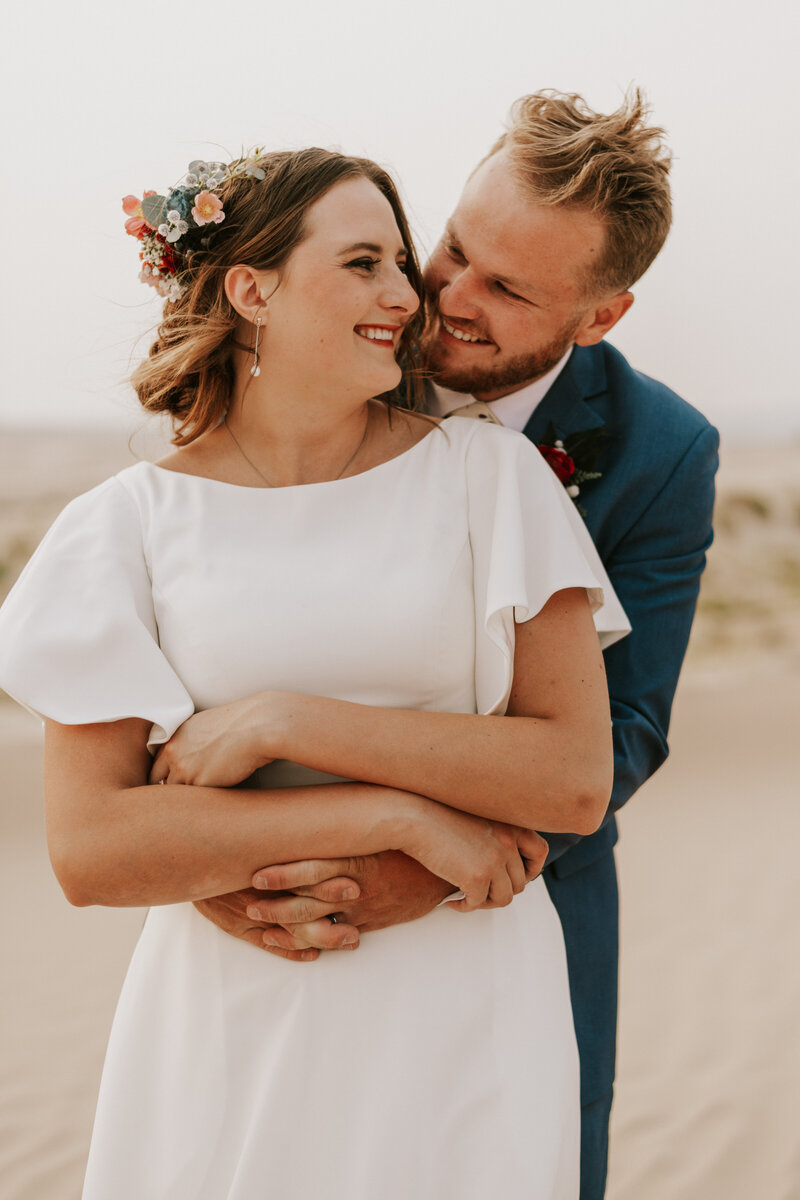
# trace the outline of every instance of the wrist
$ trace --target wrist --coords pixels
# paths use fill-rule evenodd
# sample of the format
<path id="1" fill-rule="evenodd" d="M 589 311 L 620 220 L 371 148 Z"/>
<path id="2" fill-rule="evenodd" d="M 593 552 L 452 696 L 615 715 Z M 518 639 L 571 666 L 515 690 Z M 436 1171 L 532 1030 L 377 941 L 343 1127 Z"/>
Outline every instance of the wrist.
<path id="1" fill-rule="evenodd" d="M 287 759 L 295 761 L 291 752 L 291 732 L 293 721 L 293 707 L 288 700 L 300 699 L 289 693 L 266 691 L 256 697 L 255 725 L 258 748 L 265 761 L 276 759 Z"/>
<path id="2" fill-rule="evenodd" d="M 391 845 L 386 847 L 400 851 L 412 858 L 418 859 L 421 839 L 427 816 L 429 820 L 431 801 L 418 794 L 392 789 L 389 798 L 391 823 L 393 827 Z"/>

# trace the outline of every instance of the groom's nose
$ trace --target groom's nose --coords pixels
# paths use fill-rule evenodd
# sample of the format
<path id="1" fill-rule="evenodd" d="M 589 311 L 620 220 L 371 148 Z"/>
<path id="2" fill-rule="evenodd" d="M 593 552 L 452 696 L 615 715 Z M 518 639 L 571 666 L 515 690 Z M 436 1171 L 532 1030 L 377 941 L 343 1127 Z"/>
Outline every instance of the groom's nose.
<path id="1" fill-rule="evenodd" d="M 455 266 L 441 286 L 438 293 L 439 304 L 449 315 L 471 321 L 480 316 L 479 289 L 474 274 L 469 266 L 460 267 Z"/>

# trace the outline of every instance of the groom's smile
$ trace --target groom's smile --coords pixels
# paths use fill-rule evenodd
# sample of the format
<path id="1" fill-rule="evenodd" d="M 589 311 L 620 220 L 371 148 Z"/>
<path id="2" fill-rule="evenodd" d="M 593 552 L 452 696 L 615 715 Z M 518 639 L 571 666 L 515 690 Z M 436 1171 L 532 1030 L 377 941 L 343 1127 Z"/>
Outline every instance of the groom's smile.
<path id="1" fill-rule="evenodd" d="M 439 316 L 440 325 L 439 334 L 447 344 L 447 339 L 451 338 L 466 344 L 483 345 L 492 344 L 489 340 L 478 336 L 454 325 L 440 311 Z"/>

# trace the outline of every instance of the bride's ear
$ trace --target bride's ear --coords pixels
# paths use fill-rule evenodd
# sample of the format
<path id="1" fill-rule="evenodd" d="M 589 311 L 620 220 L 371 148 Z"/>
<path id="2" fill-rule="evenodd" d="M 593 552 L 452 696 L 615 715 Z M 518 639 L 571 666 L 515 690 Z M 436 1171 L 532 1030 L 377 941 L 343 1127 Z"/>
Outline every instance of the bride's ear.
<path id="1" fill-rule="evenodd" d="M 278 278 L 276 271 L 258 271 L 246 265 L 235 265 L 226 272 L 224 283 L 225 294 L 235 311 L 247 321 L 253 322 L 259 310 L 264 310 L 270 297 L 277 288 Z"/>

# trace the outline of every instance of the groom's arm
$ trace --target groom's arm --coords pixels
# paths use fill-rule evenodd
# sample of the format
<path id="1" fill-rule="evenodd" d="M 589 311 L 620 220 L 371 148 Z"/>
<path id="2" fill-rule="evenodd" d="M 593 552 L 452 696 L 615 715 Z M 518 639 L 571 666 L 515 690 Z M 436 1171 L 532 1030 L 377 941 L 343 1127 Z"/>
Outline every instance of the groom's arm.
<path id="1" fill-rule="evenodd" d="M 718 463 L 718 433 L 707 425 L 690 445 L 667 481 L 604 565 L 632 626 L 632 633 L 608 649 L 604 655 L 611 703 L 614 749 L 614 783 L 608 814 L 600 830 L 591 836 L 601 842 L 603 827 L 665 760 L 668 754 L 667 738 L 673 700 L 694 617 L 701 576 L 713 534 L 714 478 Z M 549 864 L 582 839 L 577 836 L 551 834 Z"/>

